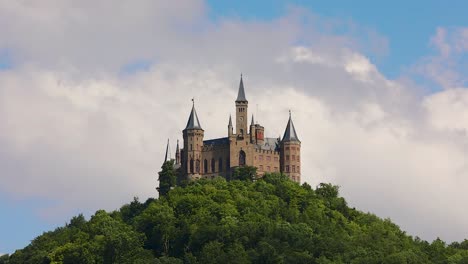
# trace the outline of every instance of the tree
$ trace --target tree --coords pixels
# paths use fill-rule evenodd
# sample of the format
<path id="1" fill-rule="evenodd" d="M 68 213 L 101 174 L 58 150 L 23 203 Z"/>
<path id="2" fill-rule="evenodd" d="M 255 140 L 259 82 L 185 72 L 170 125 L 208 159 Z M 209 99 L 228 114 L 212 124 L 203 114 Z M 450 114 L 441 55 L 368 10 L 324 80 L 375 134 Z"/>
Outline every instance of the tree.
<path id="1" fill-rule="evenodd" d="M 173 159 L 168 161 L 164 162 L 161 168 L 162 169 L 159 173 L 159 187 L 155 188 L 158 190 L 160 197 L 164 196 L 168 193 L 170 189 L 176 185 L 176 171 L 174 168 L 174 163 Z"/>
<path id="2" fill-rule="evenodd" d="M 237 167 L 234 171 L 232 179 L 235 180 L 243 180 L 252 181 L 256 179 L 257 173 L 257 168 L 252 166 L 243 166 L 241 167 Z"/>

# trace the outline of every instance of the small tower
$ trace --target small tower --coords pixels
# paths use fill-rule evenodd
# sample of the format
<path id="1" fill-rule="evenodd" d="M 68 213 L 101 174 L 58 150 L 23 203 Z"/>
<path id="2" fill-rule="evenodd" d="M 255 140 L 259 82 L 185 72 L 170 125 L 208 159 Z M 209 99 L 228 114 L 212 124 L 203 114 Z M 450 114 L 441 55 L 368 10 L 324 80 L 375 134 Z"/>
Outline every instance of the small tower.
<path id="1" fill-rule="evenodd" d="M 175 156 L 176 154 L 175 159 L 175 163 L 176 165 L 180 165 L 181 163 L 181 158 L 179 144 L 179 140 L 177 140 L 176 151 Z"/>
<path id="2" fill-rule="evenodd" d="M 185 129 L 183 131 L 184 148 L 183 155 L 184 155 L 183 159 L 184 163 L 183 165 L 183 169 L 187 174 L 190 180 L 191 179 L 199 178 L 202 171 L 202 151 L 203 143 L 204 131 L 201 127 L 195 108 L 194 103 L 194 99 L 192 99 L 193 103 L 192 109 Z"/>
<path id="3" fill-rule="evenodd" d="M 169 160 L 171 160 L 170 147 L 169 140 L 168 138 L 167 143 L 165 155 L 164 162 L 167 162 L 169 158 Z"/>
<path id="4" fill-rule="evenodd" d="M 283 138 L 280 144 L 280 163 L 281 172 L 288 176 L 292 180 L 296 182 L 300 182 L 301 178 L 300 166 L 301 168 L 300 155 L 301 143 L 297 135 L 291 116 L 291 112 L 289 112 L 289 119 L 284 133 Z"/>
<path id="5" fill-rule="evenodd" d="M 248 102 L 245 95 L 244 86 L 243 82 L 242 73 L 241 75 L 239 87 L 238 94 L 237 98 L 235 102 L 236 106 L 236 134 L 240 137 L 242 138 L 247 135 L 248 131 L 247 130 L 247 122 L 248 106 Z"/>
<path id="6" fill-rule="evenodd" d="M 256 135 L 255 128 L 256 130 L 254 119 L 253 113 L 252 115 L 250 129 L 250 140 L 252 144 L 255 143 L 256 143 Z"/>
<path id="7" fill-rule="evenodd" d="M 232 121 L 231 115 L 229 116 L 228 131 L 228 135 L 230 138 L 233 134 L 233 130 Z"/>

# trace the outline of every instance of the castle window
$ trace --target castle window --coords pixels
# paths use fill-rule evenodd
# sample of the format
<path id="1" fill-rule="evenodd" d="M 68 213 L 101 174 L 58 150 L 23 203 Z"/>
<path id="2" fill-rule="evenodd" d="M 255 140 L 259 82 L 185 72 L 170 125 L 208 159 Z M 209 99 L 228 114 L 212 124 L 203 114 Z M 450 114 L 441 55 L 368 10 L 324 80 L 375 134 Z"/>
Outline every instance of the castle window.
<path id="1" fill-rule="evenodd" d="M 218 171 L 221 172 L 222 172 L 223 169 L 222 164 L 222 158 L 219 158 L 218 165 Z"/>
<path id="2" fill-rule="evenodd" d="M 267 171 L 270 172 L 270 166 L 267 166 Z"/>
<path id="3" fill-rule="evenodd" d="M 274 161 L 278 162 L 276 161 L 278 161 L 278 157 L 274 157 Z"/>
<path id="4" fill-rule="evenodd" d="M 208 173 L 208 162 L 206 158 L 204 161 L 204 165 L 203 163 L 204 167 L 204 172 L 207 173 Z"/>
<path id="5" fill-rule="evenodd" d="M 298 154 L 297 159 L 297 161 L 300 162 L 300 156 Z"/>
<path id="6" fill-rule="evenodd" d="M 295 155 L 292 155 L 292 161 L 295 161 L 296 160 Z"/>
<path id="7" fill-rule="evenodd" d="M 285 150 L 289 150 L 291 148 L 287 147 L 286 146 Z"/>
<path id="8" fill-rule="evenodd" d="M 289 155 L 286 155 L 286 161 L 289 161 L 290 159 Z"/>
<path id="9" fill-rule="evenodd" d="M 197 158 L 195 166 L 196 172 L 196 173 L 200 173 L 200 160 L 198 159 Z"/>
<path id="10" fill-rule="evenodd" d="M 259 168 L 260 171 L 263 171 L 263 165 L 260 165 Z"/>
<path id="11" fill-rule="evenodd" d="M 271 156 L 266 156 L 266 160 L 268 161 L 271 161 Z"/>
<path id="12" fill-rule="evenodd" d="M 192 173 L 193 175 L 194 171 L 194 160 L 192 159 L 190 159 L 190 173 Z"/>
<path id="13" fill-rule="evenodd" d="M 245 166 L 246 164 L 246 155 L 244 151 L 242 149 L 239 153 L 239 166 Z"/>
<path id="14" fill-rule="evenodd" d="M 215 172 L 215 160 L 216 159 L 212 158 L 211 163 L 211 172 Z"/>
<path id="15" fill-rule="evenodd" d="M 277 172 L 278 172 L 278 167 L 274 167 L 274 171 Z"/>
<path id="16" fill-rule="evenodd" d="M 263 161 L 263 155 L 259 155 L 259 161 Z"/>
<path id="17" fill-rule="evenodd" d="M 243 129 L 240 129 L 240 134 L 243 135 L 244 133 Z"/>
<path id="18" fill-rule="evenodd" d="M 292 172 L 296 172 L 296 166 L 294 165 L 292 165 Z"/>
<path id="19" fill-rule="evenodd" d="M 301 167 L 297 166 L 297 172 L 300 173 L 300 168 Z"/>
<path id="20" fill-rule="evenodd" d="M 286 165 L 285 168 L 286 172 L 289 172 L 289 165 Z"/>

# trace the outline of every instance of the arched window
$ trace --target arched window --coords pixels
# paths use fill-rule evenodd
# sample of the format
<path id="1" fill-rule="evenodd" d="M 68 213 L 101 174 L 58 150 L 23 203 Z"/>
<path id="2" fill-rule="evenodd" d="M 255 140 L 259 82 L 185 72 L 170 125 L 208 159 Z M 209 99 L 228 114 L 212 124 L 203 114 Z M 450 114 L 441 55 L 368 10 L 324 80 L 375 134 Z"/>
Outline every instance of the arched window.
<path id="1" fill-rule="evenodd" d="M 200 173 L 200 161 L 198 158 L 196 161 L 196 167 L 195 165 L 196 169 L 196 173 Z"/>
<path id="2" fill-rule="evenodd" d="M 204 161 L 204 173 L 208 173 L 208 162 L 206 158 Z"/>
<path id="3" fill-rule="evenodd" d="M 246 155 L 244 151 L 242 149 L 239 153 L 239 166 L 245 166 L 246 164 Z"/>
<path id="4" fill-rule="evenodd" d="M 243 129 L 240 129 L 240 134 L 243 135 L 244 133 Z"/>
<path id="5" fill-rule="evenodd" d="M 221 172 L 222 172 L 223 169 L 222 164 L 222 158 L 219 158 L 218 165 L 218 171 Z"/>
<path id="6" fill-rule="evenodd" d="M 190 159 L 190 173 L 192 173 L 193 175 L 194 171 L 194 160 L 192 159 Z"/>
<path id="7" fill-rule="evenodd" d="M 216 159 L 212 158 L 211 163 L 211 172 L 215 172 L 216 167 L 215 166 L 215 160 Z"/>

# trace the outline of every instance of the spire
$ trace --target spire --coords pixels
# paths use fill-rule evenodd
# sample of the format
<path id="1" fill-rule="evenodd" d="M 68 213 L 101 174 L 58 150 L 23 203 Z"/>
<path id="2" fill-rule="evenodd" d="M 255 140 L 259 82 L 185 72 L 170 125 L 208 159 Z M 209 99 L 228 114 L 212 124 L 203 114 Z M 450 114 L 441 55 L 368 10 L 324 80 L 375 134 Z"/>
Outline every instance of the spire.
<path id="1" fill-rule="evenodd" d="M 252 113 L 251 126 L 254 126 L 255 124 L 254 120 L 254 116 Z"/>
<path id="2" fill-rule="evenodd" d="M 229 121 L 228 126 L 231 127 L 232 127 L 232 119 L 230 114 L 229 119 Z"/>
<path id="3" fill-rule="evenodd" d="M 191 113 L 190 113 L 188 121 L 185 129 L 202 129 L 194 106 L 194 98 L 192 98 L 193 105 L 192 108 Z"/>
<path id="4" fill-rule="evenodd" d="M 236 101 L 236 102 L 240 102 L 242 101 L 247 102 L 246 95 L 245 97 L 245 92 L 243 82 L 242 73 L 241 75 L 239 87 L 238 94 Z"/>
<path id="5" fill-rule="evenodd" d="M 285 142 L 292 141 L 296 141 L 300 142 L 300 139 L 299 141 L 293 122 L 291 116 L 291 111 L 289 111 L 289 119 L 284 133 L 283 140 L 281 141 Z"/>
<path id="6" fill-rule="evenodd" d="M 176 151 L 177 154 L 180 150 L 179 147 L 179 140 L 177 140 Z"/>
<path id="7" fill-rule="evenodd" d="M 169 138 L 167 141 L 166 153 L 165 154 L 164 162 L 168 161 L 168 156 L 170 159 L 170 155 L 169 153 L 170 149 L 169 142 Z"/>

